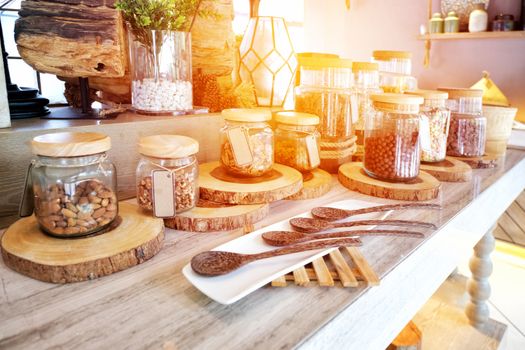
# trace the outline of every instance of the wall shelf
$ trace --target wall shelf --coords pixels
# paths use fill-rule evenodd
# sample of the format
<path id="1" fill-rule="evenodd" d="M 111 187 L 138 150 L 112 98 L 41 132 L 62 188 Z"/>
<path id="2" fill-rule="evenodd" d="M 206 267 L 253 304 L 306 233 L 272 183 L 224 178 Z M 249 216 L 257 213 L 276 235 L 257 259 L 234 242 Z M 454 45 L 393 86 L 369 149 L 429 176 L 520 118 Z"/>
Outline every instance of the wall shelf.
<path id="1" fill-rule="evenodd" d="M 484 32 L 472 33 L 468 32 L 450 33 L 438 33 L 434 34 L 418 35 L 418 40 L 454 40 L 477 39 L 525 39 L 525 31 L 511 31 L 509 32 Z"/>

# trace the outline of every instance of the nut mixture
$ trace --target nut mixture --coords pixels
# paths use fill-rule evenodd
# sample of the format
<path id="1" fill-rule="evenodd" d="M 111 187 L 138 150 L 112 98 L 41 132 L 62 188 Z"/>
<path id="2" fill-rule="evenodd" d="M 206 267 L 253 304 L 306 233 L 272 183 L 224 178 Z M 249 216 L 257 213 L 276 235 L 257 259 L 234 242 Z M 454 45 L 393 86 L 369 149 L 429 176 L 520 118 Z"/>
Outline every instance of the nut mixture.
<path id="1" fill-rule="evenodd" d="M 35 211 L 38 222 L 44 231 L 53 235 L 64 236 L 72 236 L 89 234 L 97 231 L 103 228 L 112 222 L 118 214 L 118 204 L 116 195 L 112 190 L 97 180 L 87 180 L 76 184 L 72 193 L 70 194 L 65 191 L 65 186 L 61 183 L 50 185 L 45 191 L 37 192 L 35 198 Z"/>
<path id="2" fill-rule="evenodd" d="M 447 140 L 447 129 L 449 121 L 449 111 L 445 111 L 439 108 L 432 108 L 429 110 L 424 112 L 424 117 L 428 117 L 430 135 L 428 135 L 430 142 L 430 149 L 424 149 L 422 146 L 421 153 L 421 161 L 426 162 L 437 162 L 442 161 L 446 158 Z M 421 137 L 425 137 L 422 134 Z"/>
<path id="3" fill-rule="evenodd" d="M 486 127 L 486 119 L 472 116 L 468 116 L 452 113 L 450 121 L 450 127 L 447 144 L 447 155 L 454 156 L 461 156 L 472 157 L 483 156 L 485 149 Z"/>
<path id="4" fill-rule="evenodd" d="M 198 199 L 197 194 L 198 187 L 197 189 L 196 177 L 194 173 L 193 167 L 187 167 L 175 171 L 174 182 L 175 180 L 174 193 L 175 209 L 177 213 L 185 211 L 194 208 Z M 137 200 L 140 207 L 148 211 L 153 211 L 153 185 L 151 176 L 144 176 L 138 184 Z"/>
<path id="5" fill-rule="evenodd" d="M 302 92 L 296 95 L 295 109 L 300 112 L 310 113 L 316 115 L 320 118 L 319 130 L 323 138 L 348 138 L 352 136 L 352 99 L 349 93 L 326 92 L 320 91 L 311 91 L 307 92 Z"/>
<path id="6" fill-rule="evenodd" d="M 291 140 L 287 138 L 276 137 L 275 146 L 275 162 L 292 167 L 301 172 L 308 172 L 318 167 L 319 163 L 315 164 L 311 164 L 305 138 L 298 138 L 295 140 Z"/>
<path id="7" fill-rule="evenodd" d="M 271 170 L 274 162 L 273 153 L 273 135 L 260 132 L 257 132 L 250 135 L 248 138 L 253 160 L 251 163 L 240 166 L 236 164 L 231 144 L 228 139 L 224 139 L 221 148 L 220 164 L 226 168 L 226 170 L 232 174 L 249 177 L 255 177 L 263 175 Z"/>
<path id="8" fill-rule="evenodd" d="M 370 131 L 365 139 L 364 168 L 369 175 L 380 179 L 396 181 L 404 181 L 412 179 L 418 176 L 419 172 L 419 144 L 418 139 L 419 135 L 417 126 L 405 125 L 403 129 L 397 132 L 393 131 L 379 129 Z"/>

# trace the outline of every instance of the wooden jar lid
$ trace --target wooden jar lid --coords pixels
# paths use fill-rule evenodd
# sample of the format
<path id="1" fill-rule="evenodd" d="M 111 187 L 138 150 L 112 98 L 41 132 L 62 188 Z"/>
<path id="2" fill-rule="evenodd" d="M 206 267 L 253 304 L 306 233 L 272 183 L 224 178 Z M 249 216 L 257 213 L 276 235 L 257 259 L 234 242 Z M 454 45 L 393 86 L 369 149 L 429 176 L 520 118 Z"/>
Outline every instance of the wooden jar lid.
<path id="1" fill-rule="evenodd" d="M 456 88 L 444 87 L 440 87 L 436 90 L 447 92 L 449 96 L 448 98 L 451 99 L 455 99 L 465 97 L 479 97 L 479 98 L 483 97 L 483 90 L 478 89 Z"/>
<path id="2" fill-rule="evenodd" d="M 232 109 L 224 109 L 221 113 L 225 120 L 231 121 L 244 122 L 263 122 L 271 120 L 272 116 L 272 112 L 268 109 L 259 109 L 255 108 L 251 109 L 247 108 L 234 108 Z"/>
<path id="3" fill-rule="evenodd" d="M 275 121 L 278 123 L 290 125 L 309 126 L 314 126 L 319 124 L 319 117 L 313 114 L 305 113 L 301 112 L 287 111 L 282 112 L 275 113 Z"/>
<path id="4" fill-rule="evenodd" d="M 348 59 L 341 58 L 335 57 L 306 57 L 301 60 L 301 67 L 308 69 L 314 69 L 318 70 L 326 68 L 352 68 L 352 60 Z"/>
<path id="5" fill-rule="evenodd" d="M 139 146 L 139 153 L 143 155 L 158 158 L 176 159 L 193 155 L 199 152 L 199 143 L 192 138 L 179 135 L 153 135 L 153 136 L 140 137 L 138 148 Z"/>
<path id="6" fill-rule="evenodd" d="M 33 153 L 37 155 L 52 157 L 70 157 L 91 155 L 108 151 L 111 147 L 111 141 L 109 137 L 101 133 L 87 132 L 62 132 L 58 133 L 46 134 L 34 137 L 31 144 Z"/>
<path id="7" fill-rule="evenodd" d="M 380 66 L 376 63 L 370 62 L 353 62 L 352 66 L 352 70 L 353 72 L 364 71 L 378 71 L 379 67 Z"/>
<path id="8" fill-rule="evenodd" d="M 419 105 L 423 104 L 424 98 L 420 96 L 409 95 L 392 93 L 385 93 L 383 94 L 374 94 L 370 96 L 370 100 L 371 99 L 375 107 L 384 110 L 399 113 L 408 113 L 410 114 L 419 112 Z"/>
<path id="9" fill-rule="evenodd" d="M 399 51 L 379 50 L 375 50 L 377 51 L 373 51 L 373 56 L 374 58 L 382 61 L 386 60 L 397 59 L 411 59 L 413 54 L 409 51 Z"/>
<path id="10" fill-rule="evenodd" d="M 418 89 L 416 90 L 405 91 L 404 94 L 420 96 L 427 100 L 432 99 L 440 99 L 444 100 L 448 99 L 448 93 L 444 91 Z"/>

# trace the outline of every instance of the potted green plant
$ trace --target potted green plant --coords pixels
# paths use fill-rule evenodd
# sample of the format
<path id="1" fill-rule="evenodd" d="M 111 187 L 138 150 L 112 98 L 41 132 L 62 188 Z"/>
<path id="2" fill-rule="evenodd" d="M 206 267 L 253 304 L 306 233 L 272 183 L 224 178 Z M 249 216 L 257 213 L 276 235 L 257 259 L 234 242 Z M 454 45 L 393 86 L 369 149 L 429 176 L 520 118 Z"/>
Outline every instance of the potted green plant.
<path id="1" fill-rule="evenodd" d="M 137 112 L 147 114 L 178 114 L 193 108 L 192 89 L 191 54 L 191 40 L 190 31 L 196 16 L 210 14 L 210 10 L 200 8 L 201 0 L 118 0 L 116 6 L 121 12 L 127 24 L 129 43 L 129 50 L 132 84 L 132 105 Z"/>

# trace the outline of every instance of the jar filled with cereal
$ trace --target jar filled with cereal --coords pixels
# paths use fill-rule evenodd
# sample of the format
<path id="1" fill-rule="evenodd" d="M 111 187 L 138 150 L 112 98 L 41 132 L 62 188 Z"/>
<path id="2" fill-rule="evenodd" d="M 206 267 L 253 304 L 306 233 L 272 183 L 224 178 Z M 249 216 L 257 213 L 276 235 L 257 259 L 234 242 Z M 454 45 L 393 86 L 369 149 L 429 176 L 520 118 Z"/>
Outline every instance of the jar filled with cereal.
<path id="1" fill-rule="evenodd" d="M 256 177 L 261 176 L 271 171 L 274 161 L 274 139 L 273 132 L 268 123 L 272 117 L 271 111 L 266 109 L 225 109 L 221 112 L 225 120 L 225 124 L 220 131 L 221 146 L 220 159 L 221 165 L 232 175 L 248 177 Z"/>
<path id="2" fill-rule="evenodd" d="M 423 98 L 419 96 L 412 96 L 400 94 L 386 93 L 371 96 L 375 112 L 367 116 L 365 124 L 364 168 L 367 174 L 377 179 L 400 182 L 405 182 L 416 178 L 419 173 L 420 154 L 419 143 L 419 107 L 423 102 Z"/>
<path id="3" fill-rule="evenodd" d="M 320 164 L 319 149 L 319 145 L 320 133 L 316 130 L 319 123 L 319 117 L 311 114 L 296 112 L 278 112 L 275 116 L 275 120 L 277 124 L 275 132 L 275 162 L 292 167 L 303 173 L 311 171 L 317 168 Z"/>
<path id="4" fill-rule="evenodd" d="M 439 88 L 438 90 L 447 92 L 449 96 L 447 102 L 447 106 L 451 112 L 449 133 L 447 141 L 447 155 L 463 157 L 475 157 L 482 156 L 485 151 L 486 129 L 487 120 L 482 114 L 482 101 L 483 91 L 476 89 L 450 88 Z"/>
<path id="5" fill-rule="evenodd" d="M 432 90 L 416 90 L 405 92 L 407 94 L 421 96 L 424 98 L 424 102 L 420 109 L 420 128 L 419 133 L 420 137 L 421 157 L 421 162 L 439 162 L 444 160 L 446 156 L 447 142 L 447 138 L 449 129 L 450 117 L 450 110 L 446 107 L 446 103 L 448 96 L 447 92 Z"/>
<path id="6" fill-rule="evenodd" d="M 194 208 L 198 200 L 198 164 L 196 156 L 200 147 L 197 141 L 189 137 L 178 135 L 154 135 L 140 138 L 138 148 L 141 157 L 136 169 L 137 201 L 141 208 L 157 217 L 173 217 L 177 214 Z"/>
<path id="7" fill-rule="evenodd" d="M 84 133 L 65 132 L 37 136 L 32 141 L 32 150 L 36 157 L 31 164 L 27 179 L 32 181 L 32 187 L 28 181 L 26 191 L 33 191 L 32 194 L 26 192 L 24 198 L 34 197 L 34 207 L 28 207 L 31 203 L 22 202 L 21 216 L 30 215 L 34 211 L 39 227 L 47 234 L 59 237 L 74 237 L 92 234 L 100 231 L 109 226 L 118 215 L 118 211 L 116 170 L 113 164 L 108 160 L 106 152 L 111 148 L 111 141 L 109 137 L 103 134 L 88 132 Z"/>

